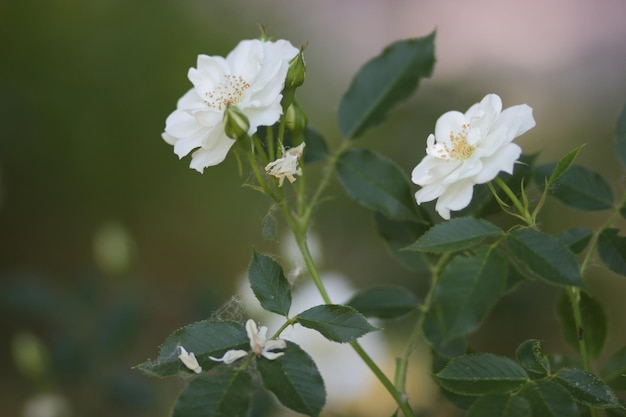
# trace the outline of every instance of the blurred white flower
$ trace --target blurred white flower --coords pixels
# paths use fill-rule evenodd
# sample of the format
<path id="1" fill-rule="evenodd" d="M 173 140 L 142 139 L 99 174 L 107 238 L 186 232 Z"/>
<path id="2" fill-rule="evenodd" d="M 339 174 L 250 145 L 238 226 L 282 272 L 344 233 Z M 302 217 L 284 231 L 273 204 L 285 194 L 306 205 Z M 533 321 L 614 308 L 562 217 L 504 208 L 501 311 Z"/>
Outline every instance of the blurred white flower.
<path id="1" fill-rule="evenodd" d="M 226 135 L 224 124 L 224 114 L 228 106 L 235 106 L 247 117 L 249 124 L 248 134 L 254 134 L 259 126 L 269 126 L 278 121 L 282 113 L 281 98 L 290 60 L 297 55 L 298 49 L 285 39 L 273 42 L 256 40 L 244 40 L 226 57 L 198 55 L 197 68 L 191 68 L 187 76 L 194 86 L 178 101 L 176 110 L 170 114 L 166 121 L 165 132 L 161 135 L 165 141 L 174 146 L 174 151 L 181 159 L 193 150 L 190 167 L 200 172 L 206 167 L 216 165 L 224 160 L 227 153 L 235 141 Z"/>
<path id="2" fill-rule="evenodd" d="M 268 328 L 264 326 L 258 328 L 256 323 L 251 318 L 245 323 L 246 330 L 250 343 L 251 351 L 257 356 L 262 356 L 269 360 L 273 360 L 285 354 L 282 352 L 272 352 L 275 350 L 285 349 L 287 347 L 285 341 L 281 339 L 273 339 L 267 340 L 267 334 Z M 241 350 L 229 350 L 224 354 L 222 358 L 215 358 L 210 356 L 209 358 L 215 361 L 225 362 L 225 364 L 229 364 L 243 357 L 247 356 L 248 352 Z"/>
<path id="3" fill-rule="evenodd" d="M 301 157 L 305 144 L 303 141 L 299 146 L 285 150 L 283 147 L 283 156 L 272 162 L 266 165 L 265 170 L 268 174 L 273 176 L 279 179 L 279 187 L 283 184 L 285 177 L 292 183 L 296 180 L 295 175 L 302 175 L 302 170 L 298 166 L 298 162 Z"/>
<path id="4" fill-rule="evenodd" d="M 525 104 L 515 106 L 502 110 L 501 98 L 493 93 L 484 97 L 481 102 L 475 104 L 464 114 L 457 111 L 451 111 L 444 114 L 437 120 L 434 133 L 427 138 L 427 154 L 412 172 L 412 182 L 423 187 L 415 195 L 418 204 L 438 199 L 435 209 L 443 219 L 450 219 L 450 211 L 457 211 L 466 207 L 472 199 L 474 185 L 491 181 L 502 171 L 512 174 L 514 165 L 521 153 L 521 148 L 511 141 L 536 125 L 531 108 Z"/>
<path id="5" fill-rule="evenodd" d="M 313 358 L 324 380 L 327 393 L 327 410 L 336 410 L 349 408 L 353 411 L 353 407 L 367 398 L 379 385 L 372 373 L 348 344 L 341 344 L 329 341 L 316 331 L 303 327 L 299 323 L 285 329 L 280 337 L 296 343 Z M 290 317 L 307 309 L 324 303 L 312 280 L 308 279 L 294 289 Z M 243 304 L 250 313 L 262 317 L 268 325 L 278 327 L 284 323 L 284 317 L 263 310 L 253 293 L 246 277 L 242 277 L 239 293 Z M 322 279 L 333 302 L 340 304 L 348 301 L 356 292 L 346 277 L 338 273 L 322 272 Z M 358 340 L 372 358 L 379 364 L 388 356 L 387 345 L 381 332 L 371 332 Z M 379 403 L 389 406 L 383 399 Z M 363 413 L 358 415 L 371 415 L 376 413 Z"/>
<path id="6" fill-rule="evenodd" d="M 202 369 L 197 360 L 193 352 L 187 352 L 183 346 L 178 346 L 179 353 L 178 357 L 185 366 L 189 369 L 196 373 L 201 373 Z"/>
<path id="7" fill-rule="evenodd" d="M 286 275 L 291 283 L 295 282 L 300 275 L 307 271 L 306 263 L 300 251 L 296 240 L 292 233 L 286 233 L 280 239 L 280 247 L 281 257 L 283 260 L 282 265 Z M 319 237 L 313 232 L 308 232 L 306 238 L 306 242 L 310 252 L 318 267 L 323 269 L 324 263 L 324 258 L 321 243 Z"/>

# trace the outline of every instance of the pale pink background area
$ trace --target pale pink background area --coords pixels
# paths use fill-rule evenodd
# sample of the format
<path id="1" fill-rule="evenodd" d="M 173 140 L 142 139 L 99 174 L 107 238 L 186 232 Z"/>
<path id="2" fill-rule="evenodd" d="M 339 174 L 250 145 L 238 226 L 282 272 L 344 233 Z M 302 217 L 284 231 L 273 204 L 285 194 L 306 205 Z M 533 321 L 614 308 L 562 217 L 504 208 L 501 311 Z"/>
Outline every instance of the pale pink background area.
<path id="1" fill-rule="evenodd" d="M 539 0 L 517 1 L 478 0 L 472 1 L 448 0 L 440 1 L 380 0 L 303 1 L 265 1 L 243 11 L 244 18 L 262 22 L 270 4 L 273 14 L 270 32 L 290 38 L 294 43 L 310 42 L 306 52 L 309 76 L 300 97 L 329 117 L 335 117 L 336 107 L 352 76 L 362 64 L 377 54 L 388 44 L 400 39 L 423 36 L 437 29 L 436 50 L 437 61 L 432 79 L 424 81 L 416 99 L 440 85 L 456 84 L 458 92 L 470 90 L 478 102 L 485 93 L 493 92 L 502 96 L 505 106 L 528 102 L 535 110 L 537 125 L 525 151 L 544 150 L 548 159 L 557 157 L 561 150 L 552 148 L 545 138 L 552 136 L 569 135 L 568 130 L 578 130 L 578 124 L 595 123 L 607 132 L 612 131 L 617 116 L 626 98 L 626 0 Z M 464 110 L 469 102 L 459 102 L 454 109 Z M 570 149 L 580 143 L 573 141 L 571 145 L 562 145 Z M 590 137 L 585 142 L 598 141 L 599 137 Z"/>

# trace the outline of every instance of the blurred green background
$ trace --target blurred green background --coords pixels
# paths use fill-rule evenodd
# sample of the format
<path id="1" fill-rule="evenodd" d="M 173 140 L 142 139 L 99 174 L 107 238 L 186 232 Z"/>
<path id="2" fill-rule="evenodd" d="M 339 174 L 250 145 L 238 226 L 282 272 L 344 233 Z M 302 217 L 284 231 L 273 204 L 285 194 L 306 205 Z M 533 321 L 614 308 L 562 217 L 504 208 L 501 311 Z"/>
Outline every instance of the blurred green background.
<path id="1" fill-rule="evenodd" d="M 625 2 L 612 0 L 573 5 L 568 1 L 511 3 L 482 0 L 467 8 L 454 1 L 335 1 L 65 0 L 0 0 L 0 371 L 0 416 L 25 416 L 26 405 L 42 393 L 54 393 L 65 402 L 66 416 L 166 416 L 179 386 L 178 381 L 152 381 L 129 368 L 157 354 L 157 346 L 173 329 L 207 317 L 230 297 L 248 263 L 252 245 L 268 248 L 259 235 L 269 201 L 243 187 L 233 158 L 201 175 L 188 168 L 189 159 L 179 160 L 159 135 L 178 98 L 191 86 L 185 75 L 200 53 L 225 56 L 241 39 L 258 37 L 258 24 L 264 24 L 271 35 L 307 46 L 308 79 L 298 94 L 313 127 L 324 134 L 332 148 L 340 139 L 334 116 L 340 98 L 358 67 L 396 39 L 426 35 L 437 28 L 437 62 L 433 78 L 424 82 L 417 95 L 394 111 L 386 124 L 371 131 L 360 141 L 392 158 L 408 173 L 424 155 L 425 139 L 440 114 L 451 109 L 463 110 L 490 92 L 501 94 L 505 107 L 524 102 L 533 107 L 538 126 L 518 141 L 526 153 L 541 151 L 540 162 L 550 162 L 581 143 L 588 143 L 578 161 L 610 178 L 617 193 L 624 189 L 624 176 L 611 150 L 616 118 L 626 99 L 626 31 L 620 19 L 626 14 Z M 350 276 L 356 288 L 383 281 L 423 290 L 423 277 L 416 277 L 394 263 L 375 234 L 371 215 L 347 199 L 336 183 L 330 190 L 336 197 L 321 207 L 314 226 L 324 248 L 326 266 Z M 545 339 L 546 351 L 564 349 L 552 305 L 555 292 L 542 286 L 524 285 L 499 304 L 486 325 L 472 340 L 474 348 L 511 355 L 517 343 L 527 338 Z M 604 304 L 611 320 L 608 353 L 626 343 L 623 298 L 626 280 L 594 268 L 588 281 L 593 292 Z M 576 214 L 557 203 L 550 203 L 542 223 L 545 230 L 555 233 L 577 225 L 598 226 L 606 214 Z M 32 355 L 44 358 L 33 365 Z"/>

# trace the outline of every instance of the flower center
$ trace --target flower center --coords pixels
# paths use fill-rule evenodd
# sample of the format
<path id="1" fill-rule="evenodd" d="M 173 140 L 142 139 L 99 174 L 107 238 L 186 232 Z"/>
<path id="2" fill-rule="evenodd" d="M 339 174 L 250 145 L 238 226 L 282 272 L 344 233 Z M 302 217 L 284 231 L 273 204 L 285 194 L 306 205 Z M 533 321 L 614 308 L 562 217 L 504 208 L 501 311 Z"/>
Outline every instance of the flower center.
<path id="1" fill-rule="evenodd" d="M 453 131 L 451 131 L 449 137 L 452 150 L 447 144 L 444 144 L 445 156 L 441 155 L 446 159 L 453 159 L 461 161 L 470 158 L 475 150 L 475 147 L 467 143 L 468 128 L 468 124 L 463 124 L 462 126 L 463 130 L 456 135 L 455 136 Z"/>
<path id="2" fill-rule="evenodd" d="M 225 81 L 214 90 L 206 93 L 206 98 L 205 103 L 210 107 L 217 110 L 224 110 L 229 105 L 235 105 L 239 103 L 244 93 L 251 85 L 242 78 L 244 77 L 233 75 L 225 75 Z"/>

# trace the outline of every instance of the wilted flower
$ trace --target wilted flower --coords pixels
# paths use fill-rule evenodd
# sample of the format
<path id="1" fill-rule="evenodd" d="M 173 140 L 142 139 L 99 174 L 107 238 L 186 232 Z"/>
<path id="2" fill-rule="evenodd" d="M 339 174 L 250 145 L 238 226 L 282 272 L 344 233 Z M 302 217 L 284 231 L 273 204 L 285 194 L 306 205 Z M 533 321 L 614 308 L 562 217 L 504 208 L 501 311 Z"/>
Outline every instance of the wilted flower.
<path id="1" fill-rule="evenodd" d="M 187 352 L 183 346 L 178 346 L 179 353 L 178 357 L 185 366 L 189 369 L 196 373 L 201 373 L 202 369 L 197 360 L 193 352 Z"/>
<path id="2" fill-rule="evenodd" d="M 449 219 L 451 210 L 455 211 L 463 209 L 470 203 L 473 193 L 473 186 L 491 181 L 502 171 L 512 174 L 515 163 L 521 154 L 521 148 L 511 141 L 536 125 L 531 108 L 524 104 L 511 107 L 502 111 L 502 103 L 500 97 L 494 94 L 484 96 L 481 102 L 475 104 L 464 114 L 457 111 L 451 111 L 444 114 L 437 120 L 434 133 L 427 138 L 427 154 L 412 172 L 412 182 L 423 187 L 415 195 L 418 204 L 438 199 L 435 208 L 441 217 Z"/>
<path id="3" fill-rule="evenodd" d="M 193 150 L 190 167 L 200 172 L 206 167 L 216 165 L 224 160 L 227 153 L 235 141 L 225 134 L 224 113 L 229 106 L 236 106 L 247 119 L 249 123 L 248 134 L 254 134 L 259 126 L 269 126 L 278 121 L 282 113 L 281 98 L 289 63 L 298 53 L 298 49 L 285 39 L 274 42 L 266 42 L 258 40 L 246 40 L 240 42 L 236 48 L 226 57 L 198 55 L 197 68 L 191 68 L 187 76 L 194 86 L 178 101 L 177 109 L 167 117 L 165 132 L 161 135 L 167 143 L 174 145 L 174 151 L 181 159 Z"/>
<path id="4" fill-rule="evenodd" d="M 330 414 L 339 413 L 362 416 L 381 416 L 391 404 L 385 401 L 380 401 L 382 388 L 370 370 L 354 352 L 350 344 L 340 344 L 330 341 L 316 331 L 295 323 L 284 330 L 281 334 L 281 338 L 298 344 L 312 357 L 323 378 L 327 393 L 327 409 Z M 239 287 L 239 296 L 248 313 L 259 316 L 270 328 L 283 325 L 285 320 L 283 316 L 268 312 L 262 308 L 250 287 L 247 274 L 243 274 Z M 347 303 L 358 291 L 345 275 L 331 271 L 320 271 L 325 287 L 332 300 L 338 304 Z M 311 279 L 295 283 L 290 312 L 290 317 L 324 302 Z M 376 363 L 383 365 L 385 370 L 392 371 L 393 364 L 385 361 L 389 354 L 386 340 L 381 332 L 371 332 L 360 338 L 359 342 Z M 285 265 L 286 271 L 304 267 L 304 260 L 297 260 L 301 256 L 292 235 L 286 235 L 280 238 L 280 250 L 284 259 L 295 263 L 289 266 Z M 322 248 L 314 235 L 307 235 L 307 240 L 316 260 L 323 258 Z M 293 273 L 287 274 L 294 279 Z"/>
<path id="5" fill-rule="evenodd" d="M 259 329 L 253 319 L 249 319 L 246 323 L 246 330 L 250 343 L 251 351 L 257 356 L 262 356 L 269 360 L 273 360 L 285 354 L 282 352 L 272 352 L 273 350 L 284 349 L 286 348 L 286 342 L 281 339 L 275 339 L 267 340 L 267 327 L 261 326 Z M 248 352 L 244 350 L 229 350 L 224 354 L 222 358 L 209 357 L 210 359 L 228 364 L 232 363 L 235 361 L 248 355 Z"/>
<path id="6" fill-rule="evenodd" d="M 300 167 L 298 167 L 298 162 L 301 157 L 305 143 L 303 142 L 298 146 L 285 151 L 283 148 L 283 157 L 280 158 L 266 165 L 265 170 L 268 174 L 273 176 L 279 179 L 279 186 L 282 186 L 285 176 L 292 184 L 296 179 L 294 175 L 302 175 L 302 171 Z"/>

